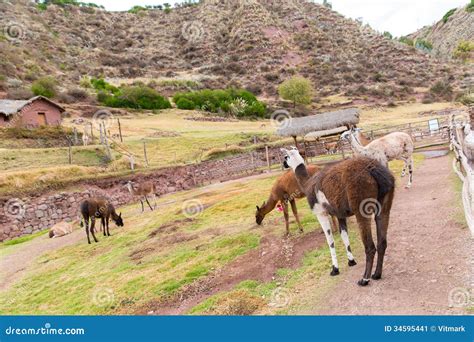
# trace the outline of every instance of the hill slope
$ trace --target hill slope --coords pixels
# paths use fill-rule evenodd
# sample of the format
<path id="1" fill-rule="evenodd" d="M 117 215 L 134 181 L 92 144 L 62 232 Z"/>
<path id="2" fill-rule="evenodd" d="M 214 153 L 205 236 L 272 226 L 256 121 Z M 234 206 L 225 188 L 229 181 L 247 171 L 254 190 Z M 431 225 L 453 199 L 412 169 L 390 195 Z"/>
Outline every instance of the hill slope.
<path id="1" fill-rule="evenodd" d="M 437 56 L 448 58 L 452 58 L 455 50 L 461 41 L 469 41 L 474 43 L 474 11 L 470 12 L 466 10 L 466 6 L 449 11 L 444 18 L 433 25 L 424 27 L 410 36 L 414 39 L 423 39 L 432 43 L 433 47 L 433 53 Z"/>
<path id="2" fill-rule="evenodd" d="M 104 76 L 117 82 L 139 79 L 177 78 L 199 80 L 205 87 L 244 86 L 258 94 L 269 97 L 276 95 L 276 86 L 297 72 L 311 79 L 321 96 L 338 93 L 365 95 L 384 98 L 401 98 L 410 95 L 413 87 L 428 86 L 438 79 L 457 79 L 456 74 L 462 75 L 460 68 L 449 64 L 443 64 L 413 48 L 384 37 L 374 31 L 323 6 L 301 0 L 281 1 L 246 0 L 237 2 L 208 0 L 199 5 L 171 10 L 168 14 L 160 10 L 143 11 L 137 14 L 110 12 L 89 8 L 48 6 L 47 10 L 40 11 L 33 2 L 20 0 L 13 3 L 0 2 L 0 9 L 3 13 L 0 23 L 4 28 L 0 41 L 2 56 L 0 63 L 0 77 L 4 79 L 5 87 L 18 86 L 18 82 L 10 79 L 19 79 L 28 84 L 39 75 L 56 75 L 66 87 L 77 86 L 82 75 Z"/>

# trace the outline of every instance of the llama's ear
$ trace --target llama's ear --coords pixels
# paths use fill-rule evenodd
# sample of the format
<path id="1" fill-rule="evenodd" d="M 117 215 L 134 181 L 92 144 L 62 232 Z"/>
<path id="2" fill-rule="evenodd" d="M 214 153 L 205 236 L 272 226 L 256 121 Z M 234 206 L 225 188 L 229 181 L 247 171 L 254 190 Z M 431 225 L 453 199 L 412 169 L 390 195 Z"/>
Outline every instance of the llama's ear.
<path id="1" fill-rule="evenodd" d="M 293 146 L 291 146 L 291 149 L 294 150 L 298 150 L 297 147 Z"/>
<path id="2" fill-rule="evenodd" d="M 260 209 L 258 205 L 256 205 L 256 208 L 259 212 Z"/>
<path id="3" fill-rule="evenodd" d="M 289 152 L 284 148 L 280 148 L 280 151 L 283 153 L 287 154 Z"/>
<path id="4" fill-rule="evenodd" d="M 121 213 L 120 211 L 119 216 L 121 219 Z"/>

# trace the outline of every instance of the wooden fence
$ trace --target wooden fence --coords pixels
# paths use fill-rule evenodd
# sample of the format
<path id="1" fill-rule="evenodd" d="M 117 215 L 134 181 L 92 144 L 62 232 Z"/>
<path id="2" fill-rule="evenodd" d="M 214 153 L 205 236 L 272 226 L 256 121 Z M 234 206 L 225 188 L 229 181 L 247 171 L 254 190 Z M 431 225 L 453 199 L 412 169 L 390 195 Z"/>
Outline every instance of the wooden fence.
<path id="1" fill-rule="evenodd" d="M 459 177 L 463 183 L 462 190 L 462 201 L 466 220 L 473 236 L 474 234 L 474 172 L 473 168 L 474 162 L 474 133 L 472 125 L 474 121 L 474 114 L 471 108 L 471 123 L 467 124 L 465 117 L 457 118 L 453 115 L 450 118 L 449 128 L 450 130 L 450 148 L 454 153 L 456 158 L 453 161 L 453 168 L 455 172 Z"/>

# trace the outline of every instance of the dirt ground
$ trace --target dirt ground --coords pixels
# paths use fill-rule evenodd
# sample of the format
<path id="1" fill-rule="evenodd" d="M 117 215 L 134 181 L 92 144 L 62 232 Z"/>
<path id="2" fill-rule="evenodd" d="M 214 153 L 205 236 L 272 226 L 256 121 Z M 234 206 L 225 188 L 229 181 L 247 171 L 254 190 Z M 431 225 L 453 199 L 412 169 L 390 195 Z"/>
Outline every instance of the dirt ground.
<path id="1" fill-rule="evenodd" d="M 369 286 L 362 288 L 355 284 L 363 272 L 365 261 L 359 257 L 358 265 L 341 272 L 339 282 L 324 296 L 316 302 L 305 305 L 307 309 L 291 313 L 302 314 L 450 314 L 464 313 L 465 308 L 450 307 L 449 295 L 455 291 L 472 291 L 472 240 L 469 230 L 460 221 L 462 214 L 459 208 L 461 204 L 452 184 L 451 160 L 447 155 L 435 158 L 428 158 L 416 169 L 413 186 L 409 191 L 400 186 L 396 193 L 388 236 L 388 244 L 382 280 L 376 281 L 372 280 Z M 186 287 L 178 296 L 159 302 L 151 302 L 138 310 L 138 314 L 183 314 L 206 298 L 217 293 L 230 290 L 242 280 L 251 279 L 262 281 L 271 281 L 277 268 L 299 268 L 305 253 L 325 244 L 324 235 L 319 231 L 293 236 L 287 239 L 271 234 L 270 229 L 262 240 L 259 248 L 239 257 L 224 268 Z M 46 235 L 17 246 L 0 259 L 0 290 L 4 290 L 21 278 L 31 261 L 45 252 L 84 241 L 84 232 L 80 229 L 65 237 L 50 240 Z M 214 190 L 223 184 L 209 186 Z"/>
<path id="2" fill-rule="evenodd" d="M 361 278 L 365 264 L 365 260 L 358 259 L 358 265 L 341 274 L 342 279 L 324 298 L 323 302 L 316 304 L 304 314 L 342 315 L 365 314 L 445 314 L 464 313 L 465 307 L 450 307 L 449 297 L 461 293 L 470 293 L 472 301 L 473 268 L 472 259 L 473 245 L 469 229 L 462 225 L 453 213 L 461 203 L 454 191 L 452 184 L 451 159 L 447 156 L 425 159 L 415 173 L 413 187 L 409 190 L 399 187 L 396 192 L 388 234 L 388 244 L 382 280 L 372 280 L 369 286 L 362 288 L 355 283 Z"/>

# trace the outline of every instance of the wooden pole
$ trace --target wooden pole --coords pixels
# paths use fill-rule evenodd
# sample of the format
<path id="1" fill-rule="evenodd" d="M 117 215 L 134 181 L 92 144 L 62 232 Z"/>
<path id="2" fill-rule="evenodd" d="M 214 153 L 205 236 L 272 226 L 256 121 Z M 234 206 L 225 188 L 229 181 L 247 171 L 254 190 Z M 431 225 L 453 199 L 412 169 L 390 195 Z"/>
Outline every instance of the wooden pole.
<path id="1" fill-rule="evenodd" d="M 250 152 L 251 161 L 252 169 L 255 169 L 255 165 L 254 160 L 253 152 Z"/>
<path id="2" fill-rule="evenodd" d="M 146 141 L 144 140 L 143 142 L 144 156 L 146 167 L 150 167 L 149 166 L 147 155 L 146 145 Z"/>
<path id="3" fill-rule="evenodd" d="M 91 136 L 92 141 L 94 138 L 93 129 L 93 125 L 94 124 L 90 123 L 90 132 L 91 134 L 90 133 Z"/>
<path id="4" fill-rule="evenodd" d="M 269 149 L 267 145 L 265 147 L 266 157 L 268 170 L 271 171 L 271 168 L 269 156 Z"/>
<path id="5" fill-rule="evenodd" d="M 118 117 L 117 119 L 119 131 L 120 140 L 123 144 L 123 139 L 122 135 L 121 126 L 120 120 Z"/>
<path id="6" fill-rule="evenodd" d="M 104 137 L 104 141 L 106 149 L 107 155 L 109 159 L 110 162 L 112 159 L 111 152 L 107 136 L 105 133 Z M 106 130 L 105 125 L 105 123 L 103 127 L 104 131 Z"/>
<path id="7" fill-rule="evenodd" d="M 77 145 L 78 145 L 78 135 L 77 128 L 75 127 L 73 128 L 74 134 L 74 144 Z"/>
<path id="8" fill-rule="evenodd" d="M 68 140 L 68 156 L 69 164 L 72 164 L 72 150 L 71 143 L 70 139 L 66 139 Z"/>
<path id="9" fill-rule="evenodd" d="M 100 143 L 103 144 L 104 144 L 104 140 L 103 127 L 101 122 L 99 125 L 99 127 Z"/>

